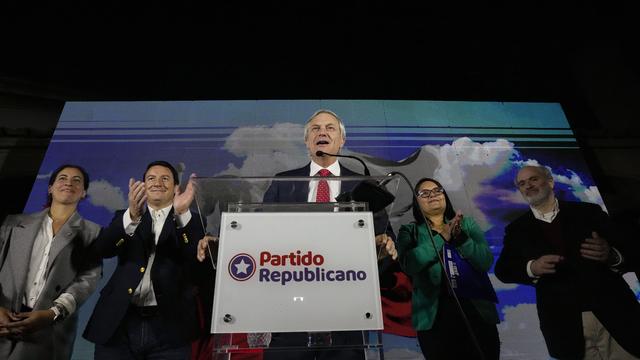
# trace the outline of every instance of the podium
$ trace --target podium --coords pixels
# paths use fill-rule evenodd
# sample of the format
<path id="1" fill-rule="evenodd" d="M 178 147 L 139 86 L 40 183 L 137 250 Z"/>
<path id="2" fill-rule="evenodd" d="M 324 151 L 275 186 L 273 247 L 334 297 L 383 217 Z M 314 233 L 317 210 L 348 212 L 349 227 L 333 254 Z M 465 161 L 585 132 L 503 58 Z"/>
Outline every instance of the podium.
<path id="1" fill-rule="evenodd" d="M 209 260 L 216 271 L 211 326 L 213 345 L 212 359 L 230 359 L 236 353 L 260 353 L 272 359 L 303 352 L 346 351 L 361 353 L 368 359 L 383 359 L 381 333 L 384 327 L 380 297 L 379 268 L 385 262 L 374 236 L 390 232 L 389 215 L 393 210 L 393 199 L 400 180 L 391 176 L 364 177 L 232 177 L 196 178 L 196 207 L 207 233 L 219 237 L 218 246 L 211 251 Z M 320 179 L 326 179 L 332 189 L 339 189 L 341 202 L 319 203 L 310 202 L 309 188 L 315 186 Z"/>

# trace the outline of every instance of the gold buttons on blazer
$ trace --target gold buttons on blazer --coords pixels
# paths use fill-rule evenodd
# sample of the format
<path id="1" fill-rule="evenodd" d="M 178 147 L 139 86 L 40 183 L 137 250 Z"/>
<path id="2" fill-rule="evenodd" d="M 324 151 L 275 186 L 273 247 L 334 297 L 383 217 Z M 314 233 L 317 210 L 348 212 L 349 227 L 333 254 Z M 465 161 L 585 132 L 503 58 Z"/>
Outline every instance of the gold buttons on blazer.
<path id="1" fill-rule="evenodd" d="M 145 267 L 140 267 L 139 271 L 142 273 L 146 272 L 145 271 Z"/>
<path id="2" fill-rule="evenodd" d="M 128 291 L 128 294 L 132 294 L 133 293 L 133 289 L 131 288 L 130 288 L 126 291 Z"/>
<path id="3" fill-rule="evenodd" d="M 189 241 L 187 236 L 184 232 L 182 235 L 185 245 L 186 244 L 189 242 Z"/>
<path id="4" fill-rule="evenodd" d="M 116 242 L 116 247 L 117 247 L 121 246 L 124 242 L 124 239 L 122 238 Z"/>

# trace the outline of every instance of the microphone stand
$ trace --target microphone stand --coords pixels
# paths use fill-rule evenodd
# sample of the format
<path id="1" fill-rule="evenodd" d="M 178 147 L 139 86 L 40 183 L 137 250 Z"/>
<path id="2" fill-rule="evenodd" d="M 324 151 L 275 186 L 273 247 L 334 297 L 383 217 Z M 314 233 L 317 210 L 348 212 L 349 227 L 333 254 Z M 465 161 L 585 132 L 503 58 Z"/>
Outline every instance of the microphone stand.
<path id="1" fill-rule="evenodd" d="M 330 156 L 348 158 L 354 159 L 358 161 L 363 165 L 364 169 L 364 175 L 366 176 L 370 176 L 370 172 L 367 166 L 364 162 L 364 161 L 357 157 L 353 156 L 337 154 L 330 154 L 322 151 L 318 151 L 314 154 L 319 157 L 328 156 Z"/>

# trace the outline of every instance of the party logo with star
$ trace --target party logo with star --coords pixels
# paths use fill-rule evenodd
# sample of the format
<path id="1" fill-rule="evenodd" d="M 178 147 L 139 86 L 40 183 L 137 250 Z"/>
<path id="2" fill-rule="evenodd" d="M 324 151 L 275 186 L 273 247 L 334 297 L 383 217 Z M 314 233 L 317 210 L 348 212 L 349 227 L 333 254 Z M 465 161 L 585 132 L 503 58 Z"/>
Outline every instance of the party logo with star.
<path id="1" fill-rule="evenodd" d="M 236 255 L 229 261 L 228 270 L 231 277 L 237 281 L 245 281 L 251 278 L 254 274 L 256 270 L 256 263 L 253 257 L 245 253 L 241 253 Z"/>

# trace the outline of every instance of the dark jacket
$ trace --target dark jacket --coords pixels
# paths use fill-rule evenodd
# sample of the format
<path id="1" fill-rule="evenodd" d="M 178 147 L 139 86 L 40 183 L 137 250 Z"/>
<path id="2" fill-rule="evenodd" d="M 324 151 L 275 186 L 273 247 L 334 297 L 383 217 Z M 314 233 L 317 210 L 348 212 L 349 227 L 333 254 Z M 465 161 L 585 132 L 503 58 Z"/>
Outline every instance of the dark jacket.
<path id="1" fill-rule="evenodd" d="M 191 221 L 182 228 L 178 228 L 172 208 L 168 215 L 157 243 L 151 277 L 160 317 L 166 324 L 166 338 L 178 344 L 185 343 L 195 338 L 198 334 L 197 308 L 195 298 L 198 286 L 206 278 L 213 279 L 212 271 L 206 262 L 200 263 L 196 260 L 197 243 L 205 235 L 197 213 L 192 213 Z M 132 236 L 126 235 L 122 220 L 125 210 L 119 210 L 115 215 L 110 225 L 103 231 L 94 244 L 93 251 L 99 256 L 105 258 L 118 256 L 118 264 L 109 282 L 105 285 L 84 333 L 86 339 L 95 343 L 104 344 L 112 338 L 131 304 L 132 295 L 142 278 L 150 255 L 150 249 L 154 240 L 151 215 L 147 211 Z"/>
<path id="2" fill-rule="evenodd" d="M 419 331 L 429 330 L 433 327 L 442 293 L 443 269 L 438 260 L 438 255 L 429 241 L 426 224 L 411 223 L 400 227 L 398 238 L 398 249 L 399 261 L 403 270 L 412 277 L 413 288 L 412 297 L 412 320 L 414 328 Z M 485 239 L 483 232 L 471 217 L 464 217 L 461 224 L 461 231 L 468 239 L 455 246 L 460 255 L 469 261 L 476 270 L 484 272 L 488 271 L 493 262 L 493 256 Z M 475 307 L 481 317 L 486 323 L 495 324 L 499 322 L 498 314 L 494 303 L 486 300 L 476 299 L 469 299 L 470 303 Z M 434 236 L 434 240 L 440 254 L 445 242 L 439 233 Z"/>
<path id="3" fill-rule="evenodd" d="M 264 195 L 263 202 L 268 203 L 274 203 L 279 202 L 284 203 L 307 202 L 309 191 L 308 183 L 301 181 L 274 181 Z M 274 176 L 281 176 L 300 177 L 309 176 L 310 170 L 310 163 L 303 167 L 279 173 Z M 356 173 L 345 167 L 340 164 L 341 176 L 361 176 L 360 174 Z M 355 182 L 354 182 L 343 182 L 341 185 L 341 192 L 351 191 L 356 184 Z"/>
<path id="4" fill-rule="evenodd" d="M 584 239 L 592 237 L 593 230 L 624 254 L 624 244 L 620 243 L 614 232 L 608 217 L 597 205 L 588 203 L 559 202 L 559 212 L 554 222 L 559 221 L 565 250 L 565 260 L 558 265 L 556 274 L 543 276 L 536 282 L 528 276 L 526 269 L 528 262 L 544 255 L 553 253 L 552 244 L 544 237 L 542 222 L 536 219 L 531 211 L 521 216 L 506 227 L 502 252 L 495 266 L 495 275 L 504 283 L 517 283 L 535 286 L 537 306 L 541 330 L 551 356 L 559 358 L 582 358 L 584 351 L 584 343 L 581 314 L 583 310 L 591 310 L 621 346 L 634 355 L 640 356 L 640 304 L 622 276 L 603 263 L 583 258 L 579 254 L 580 245 Z"/>
<path id="5" fill-rule="evenodd" d="M 263 196 L 263 203 L 292 203 L 307 202 L 309 191 L 308 183 L 303 181 L 274 181 Z M 374 231 L 376 235 L 384 233 L 395 239 L 395 235 L 389 222 L 387 211 L 382 210 L 373 214 L 374 218 Z M 275 176 L 304 177 L 309 176 L 310 170 L 310 163 L 305 166 L 300 168 L 287 171 L 276 174 Z M 343 181 L 341 184 L 341 193 L 352 191 L 359 182 L 357 181 Z M 341 176 L 363 176 L 339 164 L 341 171 Z M 387 259 L 383 263 L 385 268 L 389 265 Z"/>

